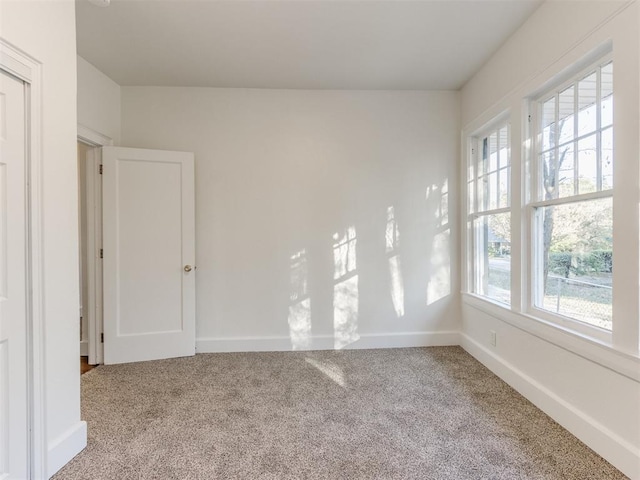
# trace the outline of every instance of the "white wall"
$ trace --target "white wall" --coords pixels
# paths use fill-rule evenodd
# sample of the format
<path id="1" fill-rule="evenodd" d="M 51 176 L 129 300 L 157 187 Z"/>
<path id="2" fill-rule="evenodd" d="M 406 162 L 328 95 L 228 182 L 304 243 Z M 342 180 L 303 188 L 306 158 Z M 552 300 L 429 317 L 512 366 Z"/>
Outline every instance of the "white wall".
<path id="1" fill-rule="evenodd" d="M 80 419 L 80 405 L 78 298 L 78 248 L 76 118 L 76 57 L 74 1 L 40 2 L 3 1 L 1 5 L 0 36 L 41 62 L 43 79 L 42 88 L 43 109 L 42 130 L 42 178 L 44 245 L 44 314 L 46 325 L 46 395 L 48 454 L 48 472 L 52 473 L 86 445 L 86 426 Z"/>
<path id="2" fill-rule="evenodd" d="M 514 145 L 519 145 L 524 131 L 524 98 L 598 47 L 609 41 L 613 43 L 616 159 L 614 205 L 614 248 L 616 255 L 614 270 L 614 335 L 610 343 L 600 344 L 557 329 L 526 316 L 526 306 L 520 305 L 520 295 L 516 295 L 514 310 L 520 310 L 522 315 L 463 294 L 462 344 L 466 349 L 609 461 L 632 478 L 640 479 L 640 360 L 638 352 L 639 285 L 638 184 L 640 177 L 638 166 L 639 45 L 637 4 L 626 2 L 546 2 L 473 78 L 462 90 L 462 122 L 465 136 L 503 111 L 510 111 Z M 517 279 L 526 267 L 526 258 L 522 256 L 521 209 L 513 208 L 513 277 Z M 518 178 L 523 167 L 523 155 L 519 148 L 513 148 L 514 177 Z M 522 185 L 515 180 L 513 195 L 515 203 L 522 197 Z M 490 346 L 489 330 L 497 332 L 497 346 Z"/>
<path id="3" fill-rule="evenodd" d="M 81 57 L 77 55 L 77 102 L 78 124 L 112 139 L 115 145 L 119 145 L 120 137 L 121 107 L 120 86 Z"/>
<path id="4" fill-rule="evenodd" d="M 134 87 L 122 87 L 122 129 L 124 146 L 196 152 L 197 325 L 198 351 L 202 351 L 391 346 L 457 342 L 459 315 L 457 248 L 457 168 L 459 129 L 457 92 L 314 91 Z M 356 229 L 356 269 L 348 279 L 335 279 L 334 236 L 350 228 Z M 400 234 L 400 243 L 395 253 L 386 253 L 387 211 L 393 207 Z M 297 278 L 291 258 L 304 251 L 308 269 Z M 308 296 L 294 296 L 304 277 L 307 281 Z M 449 215 L 440 220 L 437 211 L 443 201 L 448 203 Z M 451 195 L 443 194 L 446 184 Z"/>

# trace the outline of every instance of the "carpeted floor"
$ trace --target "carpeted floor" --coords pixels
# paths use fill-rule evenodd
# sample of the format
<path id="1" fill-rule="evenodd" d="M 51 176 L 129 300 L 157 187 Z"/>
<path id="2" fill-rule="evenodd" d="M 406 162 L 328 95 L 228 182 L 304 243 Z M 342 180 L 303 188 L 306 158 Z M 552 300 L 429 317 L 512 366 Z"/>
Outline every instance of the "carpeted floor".
<path id="1" fill-rule="evenodd" d="M 194 357 L 97 368 L 82 376 L 82 415 L 88 422 L 89 446 L 53 479 L 164 479 L 493 479 L 620 479 L 627 478 L 544 414 L 459 347 L 270 353 L 201 354 Z"/>

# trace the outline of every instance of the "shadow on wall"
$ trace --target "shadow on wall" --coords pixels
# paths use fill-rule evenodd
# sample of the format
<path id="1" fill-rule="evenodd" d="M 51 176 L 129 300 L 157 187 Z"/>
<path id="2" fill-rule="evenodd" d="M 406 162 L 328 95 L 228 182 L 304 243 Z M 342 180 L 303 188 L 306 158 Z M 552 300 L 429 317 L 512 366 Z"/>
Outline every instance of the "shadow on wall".
<path id="1" fill-rule="evenodd" d="M 414 317 L 427 316 L 429 307 L 449 296 L 452 288 L 451 267 L 451 235 L 449 221 L 449 195 L 448 182 L 446 178 L 441 184 L 428 185 L 416 210 L 412 209 L 403 216 L 393 204 L 377 210 L 373 228 L 362 227 L 362 235 L 354 224 L 343 227 L 319 243 L 327 251 L 331 248 L 331 255 L 324 254 L 317 257 L 333 261 L 331 279 L 327 268 L 318 269 L 320 276 L 313 272 L 307 248 L 296 250 L 289 256 L 289 291 L 288 324 L 292 350 L 307 350 L 321 347 L 314 344 L 314 339 L 332 339 L 334 349 L 342 349 L 360 340 L 359 317 L 361 309 L 370 317 L 379 317 L 388 323 L 391 317 L 399 326 L 398 331 L 406 331 L 402 324 L 407 312 Z M 331 315 L 332 333 L 314 334 L 313 322 L 315 310 L 320 302 L 325 303 L 322 316 Z M 312 278 L 319 279 L 324 272 L 324 282 L 332 284 L 332 296 L 313 295 Z M 340 384 L 339 373 L 308 360 L 313 365 Z M 326 326 L 327 318 L 319 318 L 319 322 Z M 321 348 L 328 348 L 328 343 L 323 343 Z M 367 294 L 359 295 L 362 288 Z M 326 308 L 330 301 L 332 309 Z"/>

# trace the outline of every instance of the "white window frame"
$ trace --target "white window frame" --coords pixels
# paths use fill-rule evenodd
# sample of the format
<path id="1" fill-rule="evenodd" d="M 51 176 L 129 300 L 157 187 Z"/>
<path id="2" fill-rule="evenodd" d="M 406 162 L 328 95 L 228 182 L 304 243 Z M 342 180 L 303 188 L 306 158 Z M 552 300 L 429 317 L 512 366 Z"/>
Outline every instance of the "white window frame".
<path id="1" fill-rule="evenodd" d="M 537 267 L 541 255 L 539 238 L 542 234 L 539 224 L 536 220 L 536 210 L 542 207 L 555 206 L 606 198 L 613 198 L 615 185 L 610 189 L 555 198 L 546 200 L 541 198 L 540 178 L 542 170 L 539 155 L 541 151 L 541 113 L 543 103 L 583 79 L 596 70 L 613 61 L 610 53 L 600 57 L 585 67 L 570 72 L 570 76 L 563 81 L 549 85 L 544 91 L 530 98 L 528 114 L 530 150 L 529 148 L 530 178 L 526 183 L 528 201 L 526 205 L 527 219 L 531 233 L 527 241 L 526 249 L 530 259 L 530 268 L 527 279 L 523 278 L 523 284 L 528 283 L 530 289 L 526 304 L 526 312 L 532 316 L 585 336 L 611 343 L 613 330 L 608 330 L 562 314 L 543 309 L 535 305 L 537 299 L 545 293 L 539 291 L 540 287 L 537 276 Z M 597 134 L 597 151 L 599 152 L 602 128 L 600 120 L 601 112 L 599 107 L 601 98 L 599 89 L 596 102 L 597 122 L 596 129 L 587 135 Z M 576 115 L 574 129 L 575 134 L 578 120 Z M 559 107 L 556 103 L 556 119 Z M 574 136 L 573 141 L 577 141 L 580 137 Z M 598 179 L 598 188 L 600 188 L 600 179 Z"/>
<path id="2" fill-rule="evenodd" d="M 513 303 L 513 290 L 512 286 L 513 280 L 510 275 L 510 298 L 509 303 L 505 303 L 480 292 L 479 285 L 484 277 L 483 266 L 476 261 L 480 252 L 485 253 L 480 247 L 477 230 L 475 226 L 477 221 L 481 218 L 501 214 L 512 214 L 512 163 L 511 124 L 508 113 L 496 117 L 485 126 L 468 136 L 467 157 L 464 187 L 466 191 L 466 214 L 468 229 L 468 248 L 467 291 L 472 294 L 503 308 L 510 309 Z M 479 210 L 479 193 L 480 178 L 492 172 L 485 172 L 479 174 L 478 167 L 481 156 L 481 144 L 484 139 L 489 137 L 494 133 L 499 133 L 503 128 L 507 128 L 508 163 L 506 168 L 507 172 L 507 206 L 496 205 L 497 208 Z M 503 169 L 499 163 L 495 172 L 498 177 L 499 186 L 499 173 Z M 473 192 L 470 197 L 469 184 L 473 184 Z"/>

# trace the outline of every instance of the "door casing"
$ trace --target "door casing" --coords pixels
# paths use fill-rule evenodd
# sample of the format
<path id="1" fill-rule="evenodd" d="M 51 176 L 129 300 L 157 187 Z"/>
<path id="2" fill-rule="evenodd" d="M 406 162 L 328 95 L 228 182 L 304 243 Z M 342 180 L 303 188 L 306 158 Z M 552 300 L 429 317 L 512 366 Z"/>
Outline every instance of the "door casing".
<path id="1" fill-rule="evenodd" d="M 29 430 L 27 451 L 29 479 L 48 478 L 47 471 L 46 414 L 45 393 L 46 376 L 45 363 L 45 337 L 43 285 L 43 256 L 42 159 L 42 66 L 37 60 L 0 37 L 0 69 L 16 77 L 25 83 L 26 109 L 25 107 L 27 145 L 25 162 L 27 167 L 26 178 L 26 218 L 27 230 L 26 234 L 27 284 L 27 357 L 25 361 L 27 365 L 27 421 Z"/>
<path id="2" fill-rule="evenodd" d="M 85 233 L 87 242 L 86 248 L 87 278 L 87 296 L 88 304 L 83 314 L 87 315 L 88 335 L 88 363 L 93 365 L 104 364 L 104 358 L 102 338 L 103 330 L 102 281 L 102 263 L 100 257 L 100 251 L 102 247 L 102 178 L 100 173 L 101 157 L 100 147 L 113 145 L 113 140 L 89 128 L 78 124 L 78 141 L 92 147 L 84 160 L 86 164 L 86 175 L 84 179 L 86 190 L 84 201 L 87 209 L 87 229 Z"/>

